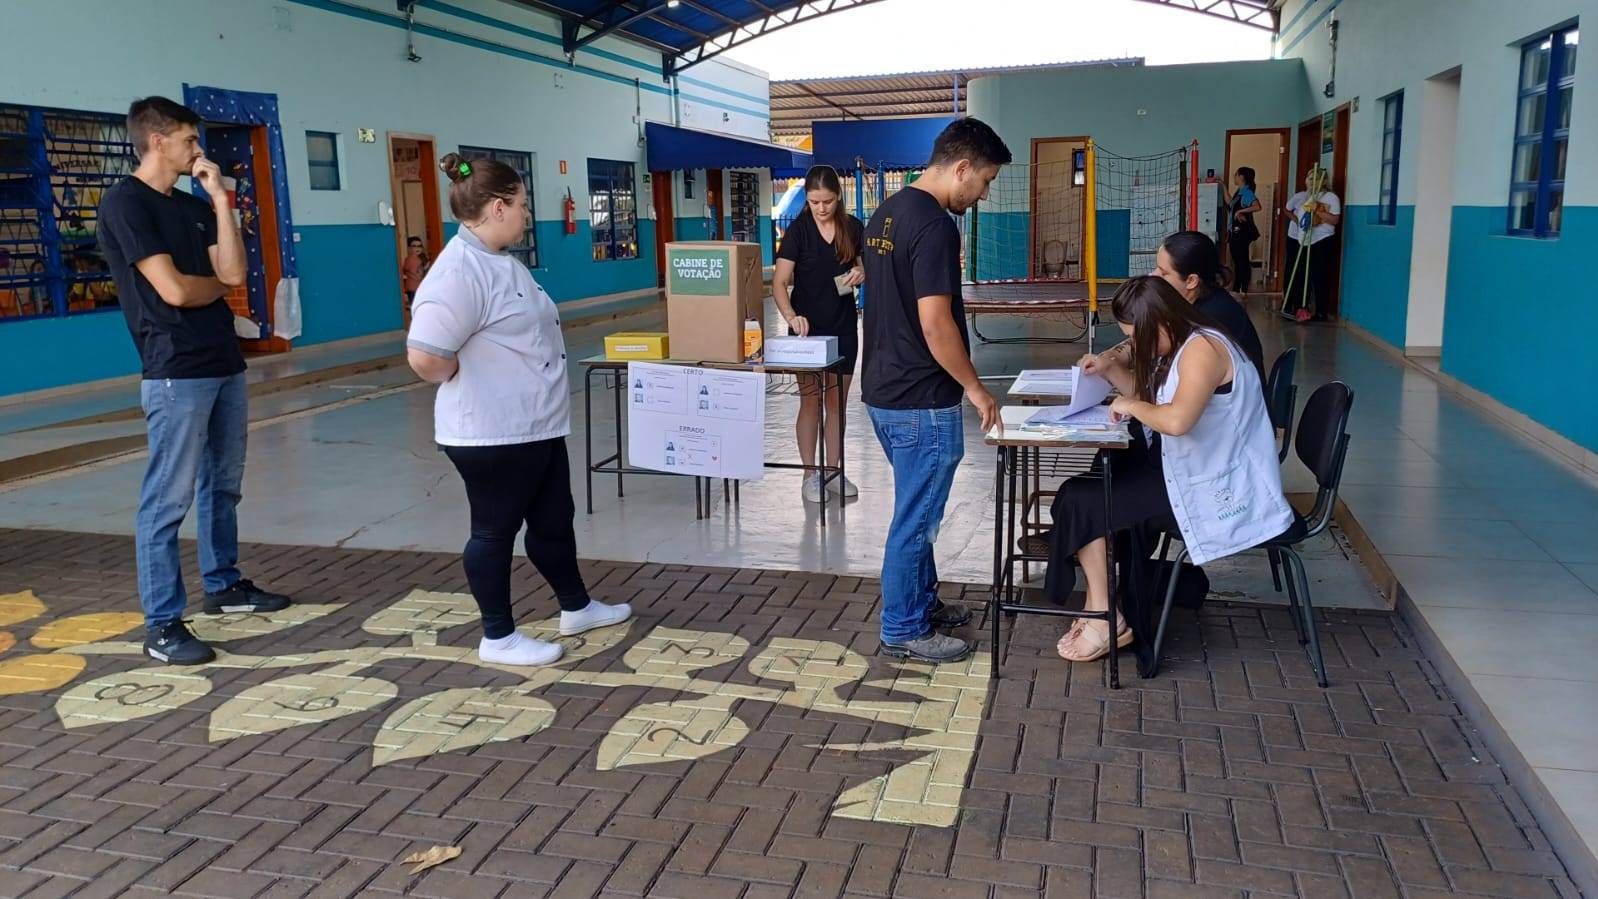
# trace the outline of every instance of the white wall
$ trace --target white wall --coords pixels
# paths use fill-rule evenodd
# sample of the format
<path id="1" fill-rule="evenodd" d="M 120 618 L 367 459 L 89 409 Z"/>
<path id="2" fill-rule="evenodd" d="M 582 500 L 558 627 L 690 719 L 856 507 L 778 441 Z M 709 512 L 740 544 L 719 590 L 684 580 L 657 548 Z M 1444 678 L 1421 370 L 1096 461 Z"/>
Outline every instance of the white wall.
<path id="1" fill-rule="evenodd" d="M 1426 165 L 1418 166 L 1413 245 L 1411 260 L 1406 338 L 1406 348 L 1414 348 L 1426 354 L 1442 346 L 1452 221 L 1452 196 L 1459 117 L 1460 83 L 1456 77 L 1427 80 L 1418 95 L 1421 111 L 1409 121 L 1419 120 L 1415 137 L 1418 158 L 1426 160 Z"/>

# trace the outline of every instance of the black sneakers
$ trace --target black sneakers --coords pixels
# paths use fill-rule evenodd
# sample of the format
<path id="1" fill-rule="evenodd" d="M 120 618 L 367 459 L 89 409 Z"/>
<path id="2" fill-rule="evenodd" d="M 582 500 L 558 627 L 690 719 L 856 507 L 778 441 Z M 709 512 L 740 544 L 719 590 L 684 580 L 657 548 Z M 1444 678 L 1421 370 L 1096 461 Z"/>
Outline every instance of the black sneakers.
<path id="1" fill-rule="evenodd" d="M 963 660 L 970 652 L 973 647 L 967 641 L 951 636 L 929 631 L 919 637 L 899 643 L 881 642 L 881 651 L 885 654 L 893 657 L 933 663 L 948 663 Z"/>
<path id="2" fill-rule="evenodd" d="M 280 611 L 292 604 L 289 597 L 260 589 L 248 579 L 242 579 L 221 592 L 206 594 L 203 606 L 205 613 L 213 615 L 231 613 L 258 613 Z"/>
<path id="3" fill-rule="evenodd" d="M 962 626 L 969 622 L 973 616 L 969 607 L 958 603 L 947 603 L 937 599 L 930 613 L 930 625 L 934 628 L 950 629 Z"/>
<path id="4" fill-rule="evenodd" d="M 194 637 L 188 629 L 184 621 L 178 620 L 148 630 L 142 651 L 149 657 L 157 661 L 173 665 L 196 665 L 208 663 L 215 659 L 215 652 L 206 644 Z"/>

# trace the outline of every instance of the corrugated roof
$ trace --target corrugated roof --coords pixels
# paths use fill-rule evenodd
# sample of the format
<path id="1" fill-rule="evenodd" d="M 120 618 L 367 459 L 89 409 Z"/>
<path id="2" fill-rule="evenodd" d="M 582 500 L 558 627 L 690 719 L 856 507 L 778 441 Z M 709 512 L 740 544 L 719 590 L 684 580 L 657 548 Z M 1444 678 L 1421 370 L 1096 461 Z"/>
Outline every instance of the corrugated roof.
<path id="1" fill-rule="evenodd" d="M 858 120 L 957 115 L 965 112 L 967 84 L 973 79 L 987 75 L 1069 68 L 1139 66 L 1145 61 L 1140 57 L 1121 58 L 1019 66 L 895 73 L 843 77 L 805 78 L 770 82 L 772 134 L 778 138 L 793 138 L 809 134 L 812 120 Z"/>
<path id="2" fill-rule="evenodd" d="M 606 35 L 623 36 L 662 51 L 666 72 L 679 71 L 761 36 L 792 25 L 881 0 L 515 0 L 525 5 L 554 13 L 563 19 L 563 44 L 567 53 Z"/>

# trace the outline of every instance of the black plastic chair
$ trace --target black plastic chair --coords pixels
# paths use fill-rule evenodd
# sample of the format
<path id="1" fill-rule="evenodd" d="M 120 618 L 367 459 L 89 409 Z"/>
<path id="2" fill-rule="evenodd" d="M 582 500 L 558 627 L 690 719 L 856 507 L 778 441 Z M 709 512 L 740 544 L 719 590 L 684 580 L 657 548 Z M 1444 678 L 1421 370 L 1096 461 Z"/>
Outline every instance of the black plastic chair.
<path id="1" fill-rule="evenodd" d="M 1273 427 L 1282 431 L 1282 436 L 1278 452 L 1279 462 L 1285 463 L 1293 437 L 1292 432 L 1296 403 L 1297 389 L 1294 379 L 1298 349 L 1292 346 L 1282 352 L 1274 362 L 1266 384 L 1267 411 Z M 1280 574 L 1280 560 L 1275 550 L 1267 550 L 1274 589 L 1278 594 L 1284 590 Z"/>
<path id="2" fill-rule="evenodd" d="M 1297 450 L 1300 459 L 1315 477 L 1318 487 L 1314 505 L 1306 519 L 1296 513 L 1292 526 L 1283 534 L 1258 546 L 1283 562 L 1288 574 L 1287 587 L 1291 614 L 1301 646 L 1307 643 L 1319 687 L 1327 687 L 1327 682 L 1304 564 L 1296 549 L 1297 545 L 1324 532 L 1330 525 L 1334 512 L 1349 441 L 1347 429 L 1354 392 L 1343 382 L 1333 381 L 1318 388 L 1307 403 L 1297 432 Z M 1176 590 L 1176 578 L 1170 577 L 1153 645 L 1156 672 L 1168 618 Z M 1185 547 L 1175 562 L 1179 566 L 1188 554 Z"/>
<path id="3" fill-rule="evenodd" d="M 1273 427 L 1283 432 L 1278 452 L 1279 462 L 1285 462 L 1292 439 L 1297 390 L 1294 380 L 1298 350 L 1295 346 L 1282 351 L 1273 364 L 1265 386 L 1268 412 Z"/>

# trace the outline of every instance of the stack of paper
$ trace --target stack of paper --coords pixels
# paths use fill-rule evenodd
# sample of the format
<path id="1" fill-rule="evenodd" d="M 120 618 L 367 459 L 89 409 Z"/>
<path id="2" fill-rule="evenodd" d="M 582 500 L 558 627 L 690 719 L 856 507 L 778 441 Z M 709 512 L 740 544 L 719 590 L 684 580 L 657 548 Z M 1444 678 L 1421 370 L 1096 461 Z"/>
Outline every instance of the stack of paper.
<path id="1" fill-rule="evenodd" d="M 1072 412 L 1070 406 L 1054 406 L 1042 407 L 1027 420 L 1027 426 L 1057 427 L 1089 429 L 1110 429 L 1118 424 L 1113 420 L 1108 406 L 1098 405 Z"/>
<path id="2" fill-rule="evenodd" d="M 1074 381 L 1073 369 L 1057 369 L 1053 370 L 1023 370 L 1009 389 L 1010 394 L 1044 396 L 1056 396 L 1065 397 L 1071 394 Z"/>

